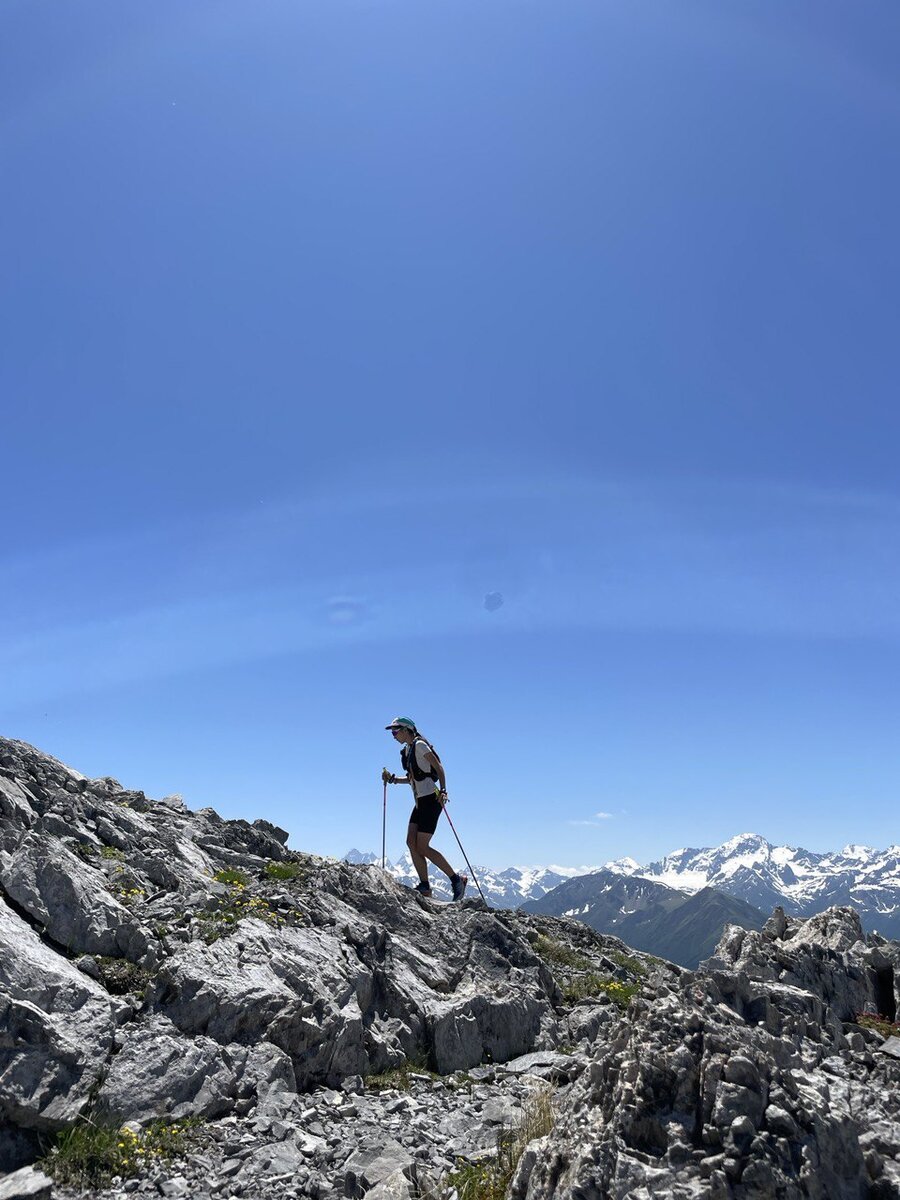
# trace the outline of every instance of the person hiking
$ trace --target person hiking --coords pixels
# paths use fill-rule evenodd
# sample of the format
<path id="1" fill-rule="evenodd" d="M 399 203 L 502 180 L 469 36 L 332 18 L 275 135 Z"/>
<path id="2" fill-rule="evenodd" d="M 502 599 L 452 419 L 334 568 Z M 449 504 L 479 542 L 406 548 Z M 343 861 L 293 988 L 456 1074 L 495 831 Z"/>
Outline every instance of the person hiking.
<path id="1" fill-rule="evenodd" d="M 443 807 L 448 801 L 444 768 L 432 746 L 419 733 L 411 718 L 397 717 L 385 728 L 391 731 L 396 741 L 401 744 L 401 763 L 405 773 L 401 776 L 385 773 L 385 782 L 411 784 L 415 800 L 408 827 L 407 845 L 420 882 L 415 891 L 427 898 L 432 895 L 428 877 L 428 865 L 429 861 L 448 876 L 451 884 L 453 901 L 461 900 L 469 878 L 454 871 L 442 854 L 430 846 Z"/>

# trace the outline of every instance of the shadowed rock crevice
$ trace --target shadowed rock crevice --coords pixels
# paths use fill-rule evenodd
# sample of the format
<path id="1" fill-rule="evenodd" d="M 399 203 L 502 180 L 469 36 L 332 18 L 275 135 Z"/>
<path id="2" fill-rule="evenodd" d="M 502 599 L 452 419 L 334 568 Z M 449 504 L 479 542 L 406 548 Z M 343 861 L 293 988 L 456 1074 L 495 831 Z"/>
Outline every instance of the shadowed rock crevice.
<path id="1" fill-rule="evenodd" d="M 49 936 L 43 924 L 27 909 L 16 901 L 4 888 L 2 877 L 0 877 L 0 898 L 16 916 L 35 932 L 46 945 L 57 952 L 69 957 L 76 957 L 68 946 L 57 942 Z"/>
<path id="2" fill-rule="evenodd" d="M 897 1009 L 895 975 L 894 969 L 888 965 L 875 970 L 875 1006 L 878 1013 L 886 1017 L 891 1022 L 895 1022 L 897 1015 Z"/>

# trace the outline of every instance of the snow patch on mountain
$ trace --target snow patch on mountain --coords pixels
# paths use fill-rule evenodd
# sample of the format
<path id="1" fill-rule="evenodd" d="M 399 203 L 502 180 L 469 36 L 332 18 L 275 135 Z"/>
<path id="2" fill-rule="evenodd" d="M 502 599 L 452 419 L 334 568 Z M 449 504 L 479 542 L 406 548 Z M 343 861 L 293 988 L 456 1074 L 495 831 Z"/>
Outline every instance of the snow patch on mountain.
<path id="1" fill-rule="evenodd" d="M 610 861 L 604 864 L 602 869 L 624 875 L 629 875 L 640 874 L 643 868 L 636 860 L 630 857 L 624 857 L 619 859 Z"/>

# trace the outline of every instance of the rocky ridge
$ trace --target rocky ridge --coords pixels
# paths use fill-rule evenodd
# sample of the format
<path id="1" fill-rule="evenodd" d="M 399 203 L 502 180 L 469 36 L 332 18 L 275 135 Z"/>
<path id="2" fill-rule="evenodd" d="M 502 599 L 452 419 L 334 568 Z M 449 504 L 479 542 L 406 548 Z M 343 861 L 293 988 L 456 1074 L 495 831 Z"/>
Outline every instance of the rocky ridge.
<path id="1" fill-rule="evenodd" d="M 517 908 L 530 913 L 574 917 L 598 931 L 616 936 L 634 947 L 693 969 L 713 951 L 727 923 L 737 923 L 749 928 L 760 928 L 768 915 L 732 896 L 710 887 L 699 892 L 681 891 L 620 869 L 615 871 L 579 868 L 564 869 L 550 868 L 510 868 L 502 872 L 479 866 L 474 867 L 480 894 L 491 908 Z M 402 885 L 413 888 L 419 881 L 408 852 L 395 862 L 386 861 L 385 869 Z M 437 900 L 451 900 L 449 880 L 439 872 L 432 872 L 432 891 Z M 343 856 L 346 862 L 377 865 L 382 860 L 372 853 L 352 849 Z"/>
<path id="2" fill-rule="evenodd" d="M 337 1197 L 407 1200 L 449 1192 L 452 1170 L 493 1156 L 502 1131 L 519 1122 L 535 1096 L 553 1087 L 554 1127 L 525 1147 L 509 1186 L 511 1200 L 563 1197 L 900 1197 L 900 1043 L 855 1022 L 856 1014 L 876 1009 L 894 1021 L 900 992 L 900 946 L 863 933 L 853 910 L 835 909 L 804 922 L 776 913 L 760 933 L 729 927 L 713 958 L 694 973 L 639 953 L 572 920 L 487 911 L 478 900 L 451 906 L 419 899 L 373 866 L 337 863 L 290 851 L 285 833 L 265 821 L 224 821 L 209 809 L 191 814 L 176 797 L 156 802 L 109 779 L 90 780 L 25 744 L 0 739 L 0 1171 L 0 1196 L 49 1195 L 49 1185 L 29 1166 L 56 1132 L 84 1118 L 137 1128 L 158 1117 L 204 1119 L 184 1156 L 86 1193 L 94 1196 Z"/>

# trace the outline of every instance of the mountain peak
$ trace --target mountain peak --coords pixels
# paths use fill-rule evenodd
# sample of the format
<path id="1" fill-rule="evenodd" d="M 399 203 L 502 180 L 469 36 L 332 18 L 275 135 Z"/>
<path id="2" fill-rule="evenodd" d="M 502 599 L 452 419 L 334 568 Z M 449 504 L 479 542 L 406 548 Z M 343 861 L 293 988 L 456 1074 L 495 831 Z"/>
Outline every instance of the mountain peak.
<path id="1" fill-rule="evenodd" d="M 868 859 L 877 853 L 873 848 L 863 845 L 850 843 L 843 847 L 840 853 L 841 857 L 859 859 Z"/>
<path id="2" fill-rule="evenodd" d="M 626 856 L 615 860 L 611 860 L 605 863 L 601 869 L 605 871 L 609 871 L 625 875 L 632 875 L 640 872 L 642 868 L 640 864 L 634 859 L 628 856 Z"/>
<path id="3" fill-rule="evenodd" d="M 758 834 L 749 832 L 736 835 L 717 848 L 720 851 L 725 851 L 732 852 L 739 849 L 760 848 L 766 847 L 771 850 L 772 846 L 765 838 Z"/>
<path id="4" fill-rule="evenodd" d="M 378 862 L 378 856 L 371 852 L 361 852 L 355 848 L 352 848 L 343 856 L 344 860 L 352 864 L 368 864 Z"/>

